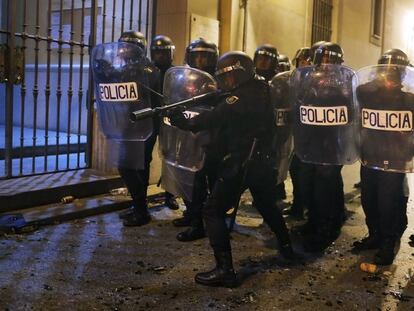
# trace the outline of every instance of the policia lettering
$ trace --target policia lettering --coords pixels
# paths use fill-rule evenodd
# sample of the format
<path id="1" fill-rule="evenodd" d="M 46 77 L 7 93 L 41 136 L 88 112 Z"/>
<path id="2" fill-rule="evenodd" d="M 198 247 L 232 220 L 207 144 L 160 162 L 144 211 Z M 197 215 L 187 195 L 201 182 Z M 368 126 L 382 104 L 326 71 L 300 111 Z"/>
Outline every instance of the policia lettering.
<path id="1" fill-rule="evenodd" d="M 103 101 L 133 101 L 138 100 L 138 90 L 136 82 L 129 82 L 127 83 L 119 83 L 103 84 L 99 84 L 99 89 L 100 99 Z"/>
<path id="2" fill-rule="evenodd" d="M 290 108 L 278 108 L 274 109 L 275 114 L 276 126 L 286 126 L 289 124 L 289 120 Z"/>
<path id="3" fill-rule="evenodd" d="M 379 110 L 375 110 L 363 108 L 362 111 L 362 127 L 375 130 L 392 131 L 412 131 L 413 127 L 413 117 L 411 111 L 399 111 Z"/>
<path id="4" fill-rule="evenodd" d="M 346 125 L 348 122 L 348 111 L 346 106 L 321 107 L 305 106 L 300 106 L 300 120 L 302 124 L 314 125 L 321 126 L 327 126 Z"/>

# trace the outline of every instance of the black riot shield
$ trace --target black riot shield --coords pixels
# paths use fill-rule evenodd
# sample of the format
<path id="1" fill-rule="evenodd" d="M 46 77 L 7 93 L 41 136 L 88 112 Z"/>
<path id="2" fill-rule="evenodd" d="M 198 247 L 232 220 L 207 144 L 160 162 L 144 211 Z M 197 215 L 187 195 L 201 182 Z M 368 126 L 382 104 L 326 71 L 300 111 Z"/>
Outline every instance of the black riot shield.
<path id="1" fill-rule="evenodd" d="M 133 123 L 129 121 L 129 114 L 134 111 L 152 106 L 149 92 L 147 88 L 149 84 L 149 61 L 145 56 L 144 51 L 134 44 L 122 42 L 101 44 L 95 47 L 92 52 L 92 62 L 95 86 L 95 93 L 97 105 L 97 112 L 100 128 L 109 142 L 110 158 L 114 159 L 118 167 L 137 169 L 143 169 L 145 161 L 145 146 L 153 132 L 153 119 L 148 119 Z"/>
<path id="2" fill-rule="evenodd" d="M 164 118 L 160 130 L 160 152 L 162 160 L 162 176 L 161 180 L 163 188 L 167 191 L 181 197 L 186 200 L 192 201 L 196 174 L 203 168 L 205 156 L 204 147 L 209 141 L 209 136 L 207 132 L 200 132 L 195 134 L 189 131 L 185 131 L 171 125 L 168 118 Z M 169 104 L 214 91 L 217 89 L 216 83 L 213 77 L 207 73 L 190 67 L 173 67 L 166 72 L 163 91 L 165 104 Z M 187 118 L 191 118 L 207 110 L 212 108 L 207 105 L 200 105 L 187 108 L 184 113 Z"/>
<path id="3" fill-rule="evenodd" d="M 293 134 L 291 112 L 291 103 L 289 99 L 289 79 L 292 72 L 288 71 L 276 75 L 270 82 L 270 91 L 272 104 L 274 108 L 276 127 L 275 136 L 273 142 L 273 150 L 275 151 L 276 159 L 276 167 L 278 171 L 278 178 L 277 182 L 278 184 L 282 182 L 286 179 L 289 169 L 290 162 L 293 150 Z"/>
<path id="4" fill-rule="evenodd" d="M 354 97 L 353 78 L 356 74 L 349 68 L 341 65 L 325 64 L 324 65 L 305 67 L 296 69 L 293 73 L 290 81 L 292 88 L 291 96 L 294 113 L 294 145 L 295 153 L 303 162 L 318 164 L 341 165 L 354 163 L 358 158 L 356 138 L 356 104 Z"/>
<path id="5" fill-rule="evenodd" d="M 375 169 L 405 173 L 414 171 L 414 141 L 413 122 L 414 100 L 414 70 L 410 67 L 395 65 L 377 65 L 363 68 L 357 72 L 358 84 L 356 91 L 360 112 L 360 158 L 363 165 Z"/>

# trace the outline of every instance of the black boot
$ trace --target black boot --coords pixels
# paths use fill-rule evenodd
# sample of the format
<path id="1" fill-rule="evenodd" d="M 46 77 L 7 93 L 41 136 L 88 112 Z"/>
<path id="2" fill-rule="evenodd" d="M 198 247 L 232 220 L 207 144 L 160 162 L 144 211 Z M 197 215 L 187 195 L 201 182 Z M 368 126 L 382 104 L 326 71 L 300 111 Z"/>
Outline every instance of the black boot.
<path id="1" fill-rule="evenodd" d="M 190 210 L 187 208 L 183 213 L 183 217 L 179 218 L 173 220 L 173 225 L 176 227 L 182 227 L 191 226 L 191 220 L 192 216 Z"/>
<path id="2" fill-rule="evenodd" d="M 176 227 L 182 227 L 191 226 L 191 221 L 189 217 L 185 215 L 183 217 L 179 218 L 173 220 L 173 225 Z"/>
<path id="3" fill-rule="evenodd" d="M 124 218 L 123 223 L 124 226 L 141 226 L 147 224 L 151 221 L 151 217 L 147 209 L 141 209 L 139 210 L 134 210 L 134 212 Z"/>
<path id="4" fill-rule="evenodd" d="M 286 259 L 289 260 L 293 260 L 295 257 L 295 255 L 292 247 L 290 242 L 279 246 L 279 251 L 282 256 Z"/>
<path id="5" fill-rule="evenodd" d="M 358 252 L 366 250 L 376 249 L 380 247 L 380 243 L 381 241 L 380 237 L 376 234 L 371 234 L 366 237 L 360 240 L 353 243 L 353 247 L 352 251 L 354 252 Z"/>
<path id="6" fill-rule="evenodd" d="M 120 212 L 119 214 L 119 218 L 123 220 L 124 219 L 131 217 L 131 216 L 134 212 L 134 207 L 131 207 L 127 209 Z"/>
<path id="7" fill-rule="evenodd" d="M 381 244 L 381 245 L 377 253 L 375 254 L 374 263 L 378 265 L 390 265 L 392 264 L 395 257 L 395 252 L 394 250 L 396 245 L 396 241 L 393 239 L 385 239 Z"/>
<path id="8" fill-rule="evenodd" d="M 179 206 L 174 196 L 171 194 L 167 192 L 165 194 L 165 206 L 166 206 L 172 210 L 176 210 L 180 207 Z"/>
<path id="9" fill-rule="evenodd" d="M 238 286 L 236 275 L 233 268 L 231 251 L 227 251 L 225 252 L 215 252 L 216 266 L 213 270 L 196 274 L 195 279 L 196 283 L 208 286 L 219 286 L 231 288 Z"/>
<path id="10" fill-rule="evenodd" d="M 192 226 L 186 230 L 182 232 L 178 233 L 176 237 L 178 241 L 185 242 L 197 240 L 205 237 L 205 232 L 203 227 L 202 225 L 200 226 Z"/>

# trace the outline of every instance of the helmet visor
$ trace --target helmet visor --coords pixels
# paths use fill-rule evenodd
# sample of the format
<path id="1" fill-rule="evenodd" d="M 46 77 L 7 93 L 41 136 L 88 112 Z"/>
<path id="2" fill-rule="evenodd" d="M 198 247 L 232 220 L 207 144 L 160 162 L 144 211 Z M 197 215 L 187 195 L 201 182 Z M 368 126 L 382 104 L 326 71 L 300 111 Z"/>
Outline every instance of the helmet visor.
<path id="1" fill-rule="evenodd" d="M 158 66 L 169 66 L 172 62 L 172 50 L 168 49 L 161 49 L 163 50 L 158 49 L 154 49 L 152 50 L 151 51 L 151 59 L 155 65 L 156 64 Z"/>
<path id="2" fill-rule="evenodd" d="M 266 55 L 257 55 L 254 60 L 254 64 L 256 68 L 256 69 L 263 70 L 274 70 L 276 67 L 276 62 L 275 58 L 270 57 Z"/>
<path id="3" fill-rule="evenodd" d="M 200 51 L 196 52 L 190 52 L 188 56 L 188 65 L 191 67 L 206 71 L 206 69 L 214 68 L 216 67 L 217 59 L 217 55 L 213 54 L 213 53 L 205 51 Z"/>
<path id="4" fill-rule="evenodd" d="M 238 86 L 236 74 L 235 70 L 231 70 L 220 74 L 215 76 L 217 81 L 218 85 L 219 88 L 225 91 L 228 91 L 232 90 Z"/>

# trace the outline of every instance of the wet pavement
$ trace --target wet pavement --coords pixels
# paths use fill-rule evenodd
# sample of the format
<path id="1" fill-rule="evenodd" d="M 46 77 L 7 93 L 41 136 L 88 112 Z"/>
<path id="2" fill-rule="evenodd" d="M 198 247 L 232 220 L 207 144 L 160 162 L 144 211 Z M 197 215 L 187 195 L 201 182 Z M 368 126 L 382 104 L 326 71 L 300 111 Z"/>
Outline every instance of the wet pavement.
<path id="1" fill-rule="evenodd" d="M 409 207 L 409 227 L 402 238 L 399 252 L 393 265 L 381 268 L 377 273 L 372 274 L 360 271 L 359 264 L 372 261 L 374 252 L 367 252 L 357 255 L 350 253 L 352 242 L 364 236 L 366 232 L 358 194 L 348 194 L 349 217 L 339 238 L 324 254 L 310 254 L 303 251 L 299 238 L 295 235 L 295 249 L 301 258 L 292 263 L 286 262 L 278 254 L 274 237 L 251 206 L 249 195 L 244 195 L 235 232 L 231 234 L 235 268 L 242 283 L 240 287 L 233 289 L 204 287 L 193 283 L 194 273 L 213 268 L 213 258 L 207 239 L 186 243 L 178 242 L 174 236 L 181 230 L 172 226 L 171 220 L 180 215 L 181 211 L 172 211 L 164 207 L 151 208 L 153 221 L 144 227 L 124 228 L 116 213 L 108 214 L 47 227 L 26 235 L 8 235 L 0 237 L 0 310 L 244 310 L 414 310 L 414 248 L 408 245 L 408 237 L 414 233 L 413 206 Z M 289 227 L 296 227 L 300 222 L 289 220 Z"/>

